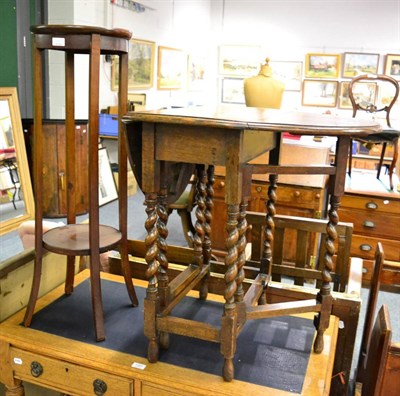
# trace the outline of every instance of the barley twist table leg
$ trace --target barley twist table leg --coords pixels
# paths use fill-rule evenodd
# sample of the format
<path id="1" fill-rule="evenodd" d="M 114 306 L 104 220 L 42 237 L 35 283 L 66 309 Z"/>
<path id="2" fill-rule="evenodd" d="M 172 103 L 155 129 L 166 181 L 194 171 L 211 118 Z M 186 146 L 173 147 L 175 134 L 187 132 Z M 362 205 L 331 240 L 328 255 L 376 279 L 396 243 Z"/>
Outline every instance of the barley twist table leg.
<path id="1" fill-rule="evenodd" d="M 207 180 L 206 187 L 205 208 L 204 214 L 205 218 L 204 229 L 205 235 L 204 233 L 203 248 L 204 264 L 208 265 L 210 262 L 212 254 L 211 243 L 211 234 L 212 230 L 211 226 L 212 220 L 212 212 L 214 204 L 213 201 L 214 192 L 213 185 L 215 180 L 214 175 L 214 166 L 210 165 L 207 170 Z M 200 285 L 200 299 L 206 299 L 208 294 L 208 274 L 202 278 Z"/>
<path id="2" fill-rule="evenodd" d="M 327 236 L 325 241 L 326 251 L 324 258 L 324 268 L 322 272 L 322 283 L 321 288 L 317 296 L 317 300 L 322 304 L 321 311 L 315 318 L 315 324 L 317 331 L 316 338 L 314 344 L 314 352 L 321 353 L 324 347 L 323 335 L 329 324 L 329 320 L 331 312 L 332 304 L 331 288 L 330 283 L 332 281 L 331 272 L 333 269 L 333 260 L 332 258 L 335 252 L 335 248 L 334 243 L 337 238 L 337 234 L 336 227 L 338 223 L 338 215 L 337 211 L 340 204 L 340 197 L 332 195 L 330 201 L 330 208 L 328 214 L 329 220 L 326 228 L 327 232 Z"/>
<path id="3" fill-rule="evenodd" d="M 237 227 L 238 223 L 239 209 L 239 205 L 228 205 L 226 230 L 228 235 L 226 241 L 227 254 L 225 258 L 225 267 L 226 265 L 225 280 L 226 286 L 224 295 L 225 301 L 224 310 L 224 314 L 222 318 L 221 335 L 221 352 L 224 357 L 223 377 L 225 381 L 231 381 L 234 376 L 234 370 L 233 359 L 236 348 L 236 337 L 237 317 L 236 306 L 234 298 L 237 288 L 236 284 L 238 253 L 237 245 L 239 234 Z"/>
<path id="4" fill-rule="evenodd" d="M 243 268 L 246 261 L 246 251 L 245 253 L 246 245 L 246 233 L 248 225 L 246 218 L 246 211 L 248 203 L 246 200 L 241 203 L 240 208 L 238 220 L 238 247 L 237 245 L 238 253 L 238 260 L 237 267 L 238 273 L 236 278 L 237 290 L 235 294 L 235 301 L 239 302 L 243 301 L 244 293 L 242 283 L 245 277 L 244 269 Z"/>
<path id="5" fill-rule="evenodd" d="M 193 242 L 194 248 L 194 264 L 199 267 L 202 267 L 204 262 L 203 249 L 203 244 L 205 236 L 205 224 L 206 220 L 205 215 L 205 211 L 206 205 L 205 201 L 206 195 L 206 173 L 203 165 L 197 165 L 197 184 L 196 188 L 197 194 L 197 204 L 195 212 L 196 218 L 195 229 L 195 233 Z M 204 287 L 200 289 L 199 297 L 202 299 L 207 297 L 207 291 Z"/>
<path id="6" fill-rule="evenodd" d="M 276 193 L 278 176 L 275 174 L 271 174 L 269 178 L 268 199 L 266 203 L 266 223 L 264 229 L 264 234 L 263 249 L 261 261 L 261 272 L 265 274 L 271 275 L 272 261 L 272 249 L 273 245 L 274 233 L 275 226 L 273 217 L 275 216 L 276 212 L 275 204 L 277 199 Z M 265 282 L 264 289 L 265 289 L 258 302 L 260 305 L 264 305 L 266 302 L 266 289 L 267 285 Z"/>
<path id="7" fill-rule="evenodd" d="M 148 360 L 155 363 L 158 359 L 158 350 L 159 352 L 157 337 L 156 318 L 159 308 L 159 303 L 157 287 L 157 281 L 158 261 L 157 263 L 158 250 L 157 239 L 158 241 L 157 220 L 156 206 L 157 200 L 157 194 L 151 193 L 146 195 L 146 208 L 147 218 L 145 223 L 145 227 L 148 233 L 145 239 L 145 243 L 147 250 L 145 255 L 145 259 L 148 266 L 146 272 L 146 276 L 148 280 L 148 285 L 146 293 L 146 297 L 144 303 L 144 311 L 145 317 L 144 330 L 145 334 L 149 340 L 148 349 Z"/>
<path id="8" fill-rule="evenodd" d="M 162 310 L 168 303 L 168 264 L 167 253 L 168 247 L 167 243 L 168 231 L 167 225 L 169 216 L 167 209 L 167 192 L 165 191 L 158 195 L 157 214 L 158 218 L 157 221 L 158 241 L 157 239 L 158 253 L 157 259 L 159 263 L 158 274 L 158 292 L 160 308 Z M 160 332 L 160 346 L 165 349 L 167 349 L 169 345 L 169 334 L 165 332 Z"/>

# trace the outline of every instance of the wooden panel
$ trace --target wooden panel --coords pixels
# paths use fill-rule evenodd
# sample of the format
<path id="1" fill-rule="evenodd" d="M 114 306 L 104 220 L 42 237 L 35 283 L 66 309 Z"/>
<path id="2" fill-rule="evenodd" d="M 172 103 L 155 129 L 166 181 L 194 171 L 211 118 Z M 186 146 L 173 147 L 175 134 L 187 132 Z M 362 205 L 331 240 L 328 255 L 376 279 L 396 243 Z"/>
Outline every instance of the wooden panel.
<path id="1" fill-rule="evenodd" d="M 383 381 L 381 392 L 382 395 L 387 396 L 397 396 L 399 392 L 400 384 L 400 352 L 399 348 L 394 348 L 393 345 L 389 351 Z"/>
<path id="2" fill-rule="evenodd" d="M 132 381 L 106 373 L 91 369 L 71 363 L 28 352 L 17 348 L 11 348 L 11 358 L 14 375 L 22 379 L 28 380 L 33 378 L 31 371 L 31 362 L 37 362 L 43 367 L 43 373 L 35 378 L 35 382 L 44 386 L 57 388 L 68 389 L 70 393 L 78 395 L 88 395 L 94 393 L 94 389 L 93 382 L 98 379 L 104 382 L 107 387 L 107 393 L 117 395 L 133 395 L 132 385 Z"/>

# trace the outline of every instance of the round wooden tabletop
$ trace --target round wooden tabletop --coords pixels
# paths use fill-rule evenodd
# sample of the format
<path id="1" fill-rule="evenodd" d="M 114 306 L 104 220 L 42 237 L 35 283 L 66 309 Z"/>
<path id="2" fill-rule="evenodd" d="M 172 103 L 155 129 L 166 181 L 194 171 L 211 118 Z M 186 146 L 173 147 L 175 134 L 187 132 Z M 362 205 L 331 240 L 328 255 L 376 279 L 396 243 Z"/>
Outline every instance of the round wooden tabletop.
<path id="1" fill-rule="evenodd" d="M 89 224 L 71 224 L 60 227 L 54 228 L 43 234 L 43 246 L 48 250 L 56 253 L 70 255 L 90 255 L 89 236 Z M 110 226 L 100 225 L 99 228 L 99 247 L 100 253 L 110 250 L 117 245 L 121 238 L 121 232 Z"/>

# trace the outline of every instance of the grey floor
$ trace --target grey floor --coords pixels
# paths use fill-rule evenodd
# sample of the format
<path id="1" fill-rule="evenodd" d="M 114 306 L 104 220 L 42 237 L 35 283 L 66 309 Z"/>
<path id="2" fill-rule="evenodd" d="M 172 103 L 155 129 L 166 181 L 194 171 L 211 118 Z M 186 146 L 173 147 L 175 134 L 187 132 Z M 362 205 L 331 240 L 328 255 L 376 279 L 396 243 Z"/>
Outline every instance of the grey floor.
<path id="1" fill-rule="evenodd" d="M 128 216 L 129 220 L 128 229 L 128 237 L 132 239 L 144 239 L 146 232 L 144 227 L 144 223 L 146 216 L 143 203 L 144 199 L 143 195 L 140 191 L 129 198 L 128 205 Z M 379 295 L 378 308 L 384 303 L 388 305 L 391 316 L 391 321 L 393 332 L 392 340 L 400 342 L 400 317 L 399 313 L 400 297 L 400 293 L 380 291 Z M 0 262 L 9 257 L 11 257 L 23 249 L 16 231 L 0 236 Z M 182 229 L 179 217 L 174 211 L 168 221 L 169 231 L 168 241 L 170 245 L 186 246 L 186 242 L 183 236 Z M 114 201 L 100 208 L 100 220 L 102 224 L 107 224 L 113 226 L 118 226 L 118 202 Z M 358 357 L 366 307 L 369 291 L 367 288 L 362 288 L 362 301 L 363 301 L 357 334 L 354 357 L 353 358 L 353 377 Z M 60 395 L 57 393 L 28 385 L 26 387 L 26 396 L 47 396 Z M 4 396 L 4 390 L 0 383 L 0 396 Z M 83 221 L 87 216 L 81 216 L 78 220 Z M 60 219 L 53 219 L 53 221 L 60 221 Z"/>

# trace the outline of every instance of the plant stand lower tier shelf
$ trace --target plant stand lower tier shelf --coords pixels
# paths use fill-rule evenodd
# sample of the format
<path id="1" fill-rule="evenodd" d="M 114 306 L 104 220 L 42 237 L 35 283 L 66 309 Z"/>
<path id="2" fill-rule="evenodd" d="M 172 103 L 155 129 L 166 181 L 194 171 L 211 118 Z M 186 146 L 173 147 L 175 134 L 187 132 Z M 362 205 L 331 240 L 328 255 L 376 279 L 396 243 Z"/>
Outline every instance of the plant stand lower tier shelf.
<path id="1" fill-rule="evenodd" d="M 250 328 L 247 336 L 252 342 L 244 343 L 244 352 L 239 351 L 238 378 L 228 384 L 221 379 L 222 361 L 217 344 L 184 337 L 178 343 L 188 345 L 161 352 L 159 362 L 152 364 L 146 360 L 146 344 L 143 332 L 143 301 L 146 283 L 142 281 L 135 281 L 139 293 L 140 307 L 134 308 L 127 305 L 123 297 L 118 301 L 117 289 L 125 287 L 120 276 L 103 274 L 106 325 L 108 338 L 103 342 L 95 343 L 90 319 L 85 320 L 86 309 L 79 296 L 80 290 L 87 286 L 89 274 L 86 269 L 77 276 L 77 285 L 72 296 L 63 296 L 62 286 L 39 299 L 31 328 L 22 327 L 23 310 L 0 325 L 0 381 L 6 385 L 7 395 L 23 395 L 23 381 L 73 395 L 159 395 L 163 396 L 188 395 L 289 395 L 300 385 L 300 389 L 295 393 L 309 396 L 329 394 L 338 328 L 338 319 L 332 315 L 329 328 L 325 333 L 325 347 L 323 353 L 315 354 L 302 345 L 300 333 L 308 326 L 310 330 L 305 336 L 310 349 L 315 332 L 310 315 L 289 316 L 250 322 L 259 326 L 256 332 Z M 212 306 L 221 304 L 221 297 L 214 295 L 209 300 L 200 302 L 197 298 L 187 297 L 182 309 L 191 315 L 203 312 L 208 321 L 212 315 Z M 254 360 L 267 362 L 267 367 L 254 367 Z M 261 384 L 266 378 L 281 389 Z M 77 295 L 80 302 L 66 311 Z M 200 310 L 193 310 L 192 304 L 204 304 Z M 258 343 L 255 352 L 250 346 Z M 131 321 L 132 315 L 140 319 Z M 212 359 L 214 347 L 216 359 Z M 303 365 L 303 374 L 298 368 Z M 91 315 L 89 306 L 86 314 Z M 288 389 L 282 391 L 282 384 Z M 246 336 L 245 330 L 241 335 Z"/>

